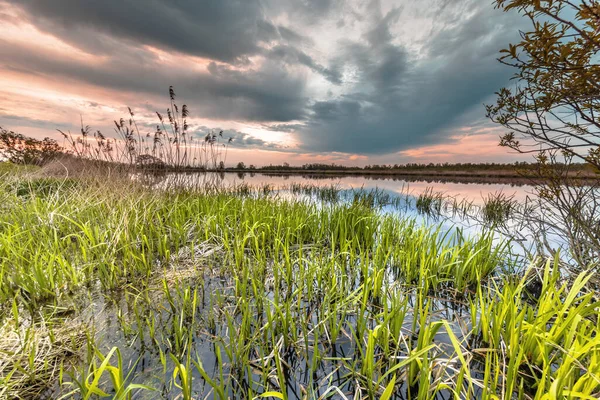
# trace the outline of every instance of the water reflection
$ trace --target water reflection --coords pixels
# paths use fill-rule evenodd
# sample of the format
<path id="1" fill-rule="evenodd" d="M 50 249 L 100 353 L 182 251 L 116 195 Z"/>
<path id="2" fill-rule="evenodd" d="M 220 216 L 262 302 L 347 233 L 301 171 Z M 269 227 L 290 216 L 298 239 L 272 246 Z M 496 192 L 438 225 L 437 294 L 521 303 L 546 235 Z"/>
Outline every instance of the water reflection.
<path id="1" fill-rule="evenodd" d="M 205 185 L 226 188 L 244 184 L 256 187 L 270 186 L 277 191 L 285 190 L 294 184 L 305 185 L 309 184 L 320 187 L 334 186 L 341 190 L 356 189 L 373 190 L 378 189 L 401 195 L 409 194 L 413 196 L 417 196 L 427 190 L 432 190 L 443 194 L 448 197 L 458 198 L 481 205 L 490 194 L 503 193 L 519 201 L 524 201 L 527 197 L 532 195 L 533 187 L 522 180 L 511 179 L 489 180 L 464 177 L 453 178 L 419 177 L 402 177 L 386 175 L 366 175 L 360 176 L 350 175 L 316 174 L 291 175 L 287 174 L 268 174 L 249 172 L 223 172 L 215 173 L 167 174 L 155 178 L 154 185 L 168 185 L 173 184 L 186 186 Z"/>

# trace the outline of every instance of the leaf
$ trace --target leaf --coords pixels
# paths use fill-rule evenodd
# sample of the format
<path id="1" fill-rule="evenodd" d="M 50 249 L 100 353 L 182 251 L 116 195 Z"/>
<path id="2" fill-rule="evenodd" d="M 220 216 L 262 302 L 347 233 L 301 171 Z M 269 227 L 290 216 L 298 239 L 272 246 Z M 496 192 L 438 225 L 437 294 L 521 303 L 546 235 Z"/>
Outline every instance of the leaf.
<path id="1" fill-rule="evenodd" d="M 396 380 L 396 375 L 393 375 L 392 379 L 390 381 L 386 387 L 380 399 L 381 400 L 389 400 L 393 394 Z"/>
<path id="2" fill-rule="evenodd" d="M 257 397 L 265 398 L 266 397 L 274 397 L 283 400 L 284 398 L 283 394 L 279 392 L 271 391 L 264 393 Z"/>
<path id="3" fill-rule="evenodd" d="M 378 382 L 380 382 L 388 376 L 397 370 L 403 367 L 420 358 L 424 354 L 436 346 L 432 344 L 411 355 L 399 363 L 395 365 L 391 368 L 380 378 Z"/>

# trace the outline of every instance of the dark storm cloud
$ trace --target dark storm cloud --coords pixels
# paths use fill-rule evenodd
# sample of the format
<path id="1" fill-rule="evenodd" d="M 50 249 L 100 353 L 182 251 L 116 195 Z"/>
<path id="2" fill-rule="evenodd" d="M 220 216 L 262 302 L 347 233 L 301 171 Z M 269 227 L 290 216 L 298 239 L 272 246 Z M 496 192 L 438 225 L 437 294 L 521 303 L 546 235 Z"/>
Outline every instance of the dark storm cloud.
<path id="1" fill-rule="evenodd" d="M 313 71 L 321 75 L 330 82 L 337 85 L 342 83 L 340 71 L 322 66 L 311 57 L 304 52 L 294 47 L 285 45 L 279 45 L 272 48 L 269 52 L 268 57 L 272 59 L 279 59 L 291 65 L 299 64 L 307 67 Z"/>
<path id="2" fill-rule="evenodd" d="M 147 44 L 227 62 L 235 62 L 260 51 L 260 42 L 270 42 L 278 37 L 277 30 L 265 17 L 259 0 L 177 0 L 101 0 L 23 0 L 18 3 L 35 19 L 36 24 L 70 42 L 88 49 L 103 49 L 102 34 L 123 39 L 139 44 Z"/>
<path id="3" fill-rule="evenodd" d="M 217 119 L 239 119 L 253 121 L 285 122 L 305 118 L 307 100 L 305 92 L 306 76 L 295 72 L 296 66 L 307 68 L 323 76 L 330 81 L 339 83 L 340 77 L 336 71 L 321 65 L 294 45 L 310 45 L 312 40 L 290 28 L 275 25 L 266 18 L 258 0 L 179 1 L 153 0 L 146 1 L 130 0 L 123 1 L 59 0 L 51 2 L 39 0 L 25 0 L 19 4 L 24 18 L 39 28 L 59 37 L 91 54 L 100 55 L 105 59 L 101 62 L 92 64 L 56 57 L 49 51 L 44 54 L 27 53 L 7 40 L 0 39 L 0 67 L 7 69 L 87 83 L 116 90 L 140 93 L 140 102 L 147 101 L 146 95 L 163 94 L 169 86 L 174 85 L 185 100 L 195 105 L 199 116 Z M 167 50 L 172 49 L 188 54 L 213 59 L 205 73 L 182 65 L 174 68 L 161 66 L 157 55 L 142 46 L 148 44 Z M 267 58 L 259 63 L 249 63 L 246 57 L 256 55 Z"/>
<path id="4" fill-rule="evenodd" d="M 313 104 L 311 108 L 313 121 L 317 122 L 322 121 L 326 122 L 329 121 L 335 121 L 341 119 L 352 118 L 360 113 L 361 109 L 361 105 L 358 101 L 348 100 L 339 100 L 337 101 L 320 101 Z"/>
<path id="5" fill-rule="evenodd" d="M 314 41 L 309 37 L 302 35 L 295 31 L 286 27 L 278 26 L 278 31 L 281 36 L 285 41 L 296 44 L 300 44 L 313 45 Z"/>
<path id="6" fill-rule="evenodd" d="M 455 2 L 452 7 L 469 7 L 472 12 L 470 17 L 459 24 L 448 24 L 435 32 L 424 50 L 427 57 L 415 60 L 409 57 L 406 49 L 396 42 L 391 30 L 402 14 L 401 9 L 394 9 L 374 19 L 371 29 L 365 32 L 361 42 L 348 42 L 343 45 L 343 58 L 346 66 L 356 70 L 357 80 L 351 92 L 331 100 L 313 102 L 311 109 L 312 113 L 305 127 L 298 132 L 299 139 L 307 150 L 334 151 L 369 154 L 385 154 L 421 145 L 443 142 L 449 140 L 448 128 L 456 125 L 462 115 L 476 107 L 481 107 L 480 116 L 484 115 L 482 103 L 499 88 L 506 84 L 512 72 L 498 63 L 496 59 L 498 50 L 515 38 L 518 28 L 514 18 L 477 1 Z M 376 0 L 370 7 L 380 8 Z"/>
<path id="7" fill-rule="evenodd" d="M 7 42 L 0 40 L 0 66 L 23 71 L 29 70 L 36 75 L 42 73 L 48 76 L 76 82 L 83 82 L 120 91 L 138 92 L 140 105 L 146 102 L 149 96 L 163 95 L 171 85 L 175 87 L 182 99 L 197 111 L 193 116 L 220 119 L 237 119 L 257 121 L 279 121 L 283 122 L 300 119 L 305 116 L 305 107 L 307 100 L 304 95 L 304 79 L 293 76 L 277 65 L 267 62 L 260 69 L 239 71 L 224 64 L 211 63 L 204 74 L 184 69 L 161 68 L 155 61 L 152 54 L 144 53 L 112 57 L 102 63 L 84 63 L 44 54 L 25 52 Z M 133 107 L 139 104 L 129 104 Z"/>

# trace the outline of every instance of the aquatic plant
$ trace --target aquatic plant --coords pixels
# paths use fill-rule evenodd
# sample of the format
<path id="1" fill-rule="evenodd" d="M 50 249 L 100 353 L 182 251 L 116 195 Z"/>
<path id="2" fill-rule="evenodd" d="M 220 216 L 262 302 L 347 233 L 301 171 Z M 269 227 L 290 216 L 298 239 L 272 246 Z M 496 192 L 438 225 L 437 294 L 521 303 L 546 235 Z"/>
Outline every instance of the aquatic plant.
<path id="1" fill-rule="evenodd" d="M 442 206 L 444 202 L 444 194 L 437 192 L 435 192 L 433 188 L 427 188 L 424 192 L 420 193 L 416 201 L 416 208 L 421 214 L 437 216 L 441 214 Z"/>
<path id="2" fill-rule="evenodd" d="M 484 200 L 484 204 L 482 208 L 483 220 L 486 224 L 495 225 L 503 224 L 518 211 L 518 204 L 514 198 L 514 196 L 507 195 L 501 192 L 492 194 L 491 192 Z"/>

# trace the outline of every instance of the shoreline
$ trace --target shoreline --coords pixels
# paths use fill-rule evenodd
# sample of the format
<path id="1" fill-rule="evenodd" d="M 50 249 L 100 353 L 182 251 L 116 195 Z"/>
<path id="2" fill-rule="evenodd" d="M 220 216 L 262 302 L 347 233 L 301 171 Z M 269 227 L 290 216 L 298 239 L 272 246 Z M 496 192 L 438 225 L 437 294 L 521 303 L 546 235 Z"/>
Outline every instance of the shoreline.
<path id="1" fill-rule="evenodd" d="M 393 180 L 439 182 L 474 183 L 529 185 L 533 185 L 543 182 L 544 178 L 504 170 L 479 172 L 463 171 L 403 171 L 393 170 L 389 171 L 351 170 L 341 171 L 327 170 L 269 170 L 228 169 L 224 170 L 208 170 L 204 171 L 196 170 L 172 171 L 179 173 L 196 173 L 201 172 L 220 173 L 257 174 L 268 176 L 297 176 L 307 179 L 330 179 L 354 177 L 360 177 L 371 180 Z M 600 182 L 600 174 L 580 173 L 571 175 L 568 177 L 581 184 L 592 184 Z"/>

